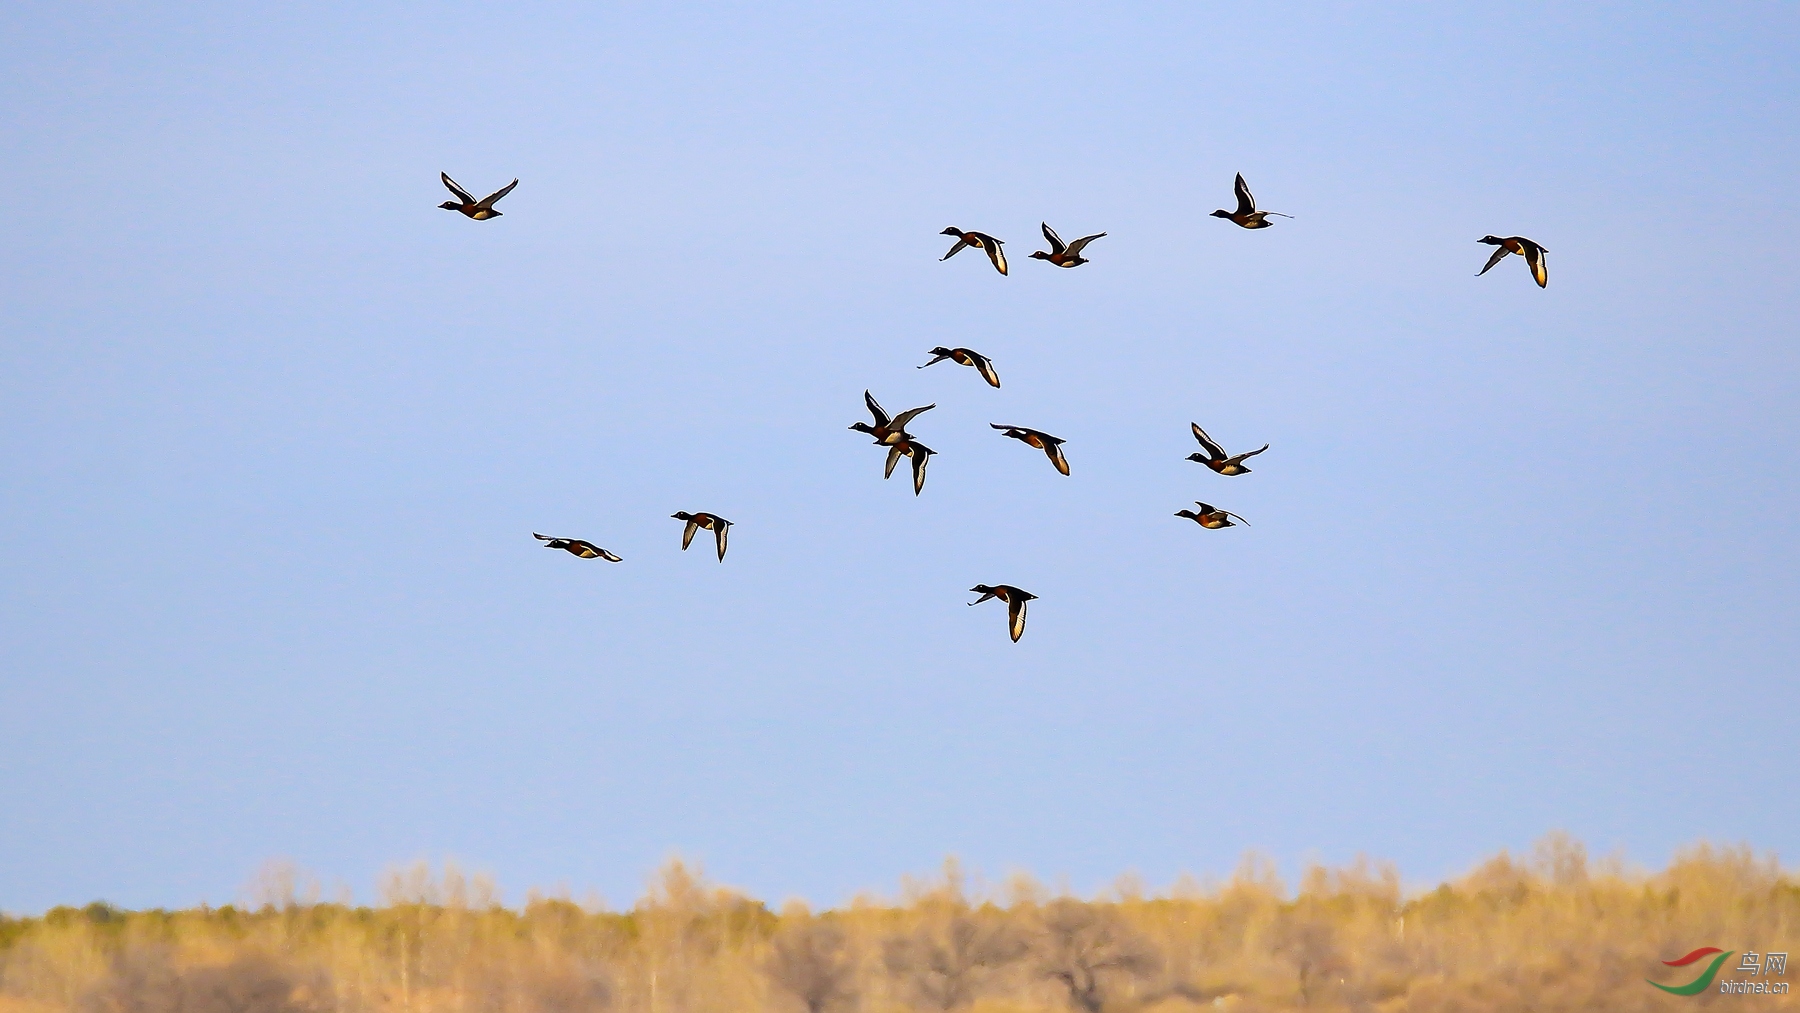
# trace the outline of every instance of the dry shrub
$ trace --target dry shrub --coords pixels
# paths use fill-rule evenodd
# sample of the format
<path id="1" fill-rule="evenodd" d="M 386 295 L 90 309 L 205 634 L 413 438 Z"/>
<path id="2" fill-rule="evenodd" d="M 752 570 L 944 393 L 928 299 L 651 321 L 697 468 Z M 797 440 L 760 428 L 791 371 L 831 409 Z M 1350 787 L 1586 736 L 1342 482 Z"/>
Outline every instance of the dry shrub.
<path id="1" fill-rule="evenodd" d="M 1659 962 L 1705 944 L 1739 951 L 1792 949 L 1800 937 L 1800 885 L 1773 860 L 1742 847 L 1693 846 L 1659 872 L 1634 872 L 1617 859 L 1592 860 L 1578 841 L 1552 834 L 1522 856 L 1501 853 L 1453 881 L 1407 897 L 1395 869 L 1361 860 L 1341 868 L 1309 867 L 1291 895 L 1268 860 L 1251 856 L 1222 884 L 1183 883 L 1161 896 L 1126 878 L 1104 901 L 1057 898 L 1022 874 L 989 896 L 966 897 L 958 869 L 896 904 L 865 900 L 818 915 L 796 905 L 778 916 L 753 898 L 708 883 L 699 869 L 674 861 L 659 870 L 644 897 L 624 913 L 535 896 L 520 910 L 500 906 L 490 883 L 418 865 L 393 874 L 382 907 L 318 904 L 305 874 L 282 864 L 266 868 L 247 893 L 259 907 L 126 912 L 101 904 L 0 921 L 0 1013 L 732 1013 L 779 1008 L 799 1013 L 1255 1013 L 1303 1009 L 1336 1013 L 1471 1013 L 1662 1010 L 1724 1003 L 1762 1010 L 1800 1010 L 1795 996 L 1672 998 L 1643 982 L 1688 980 Z M 1800 960 L 1783 980 L 1800 979 Z"/>

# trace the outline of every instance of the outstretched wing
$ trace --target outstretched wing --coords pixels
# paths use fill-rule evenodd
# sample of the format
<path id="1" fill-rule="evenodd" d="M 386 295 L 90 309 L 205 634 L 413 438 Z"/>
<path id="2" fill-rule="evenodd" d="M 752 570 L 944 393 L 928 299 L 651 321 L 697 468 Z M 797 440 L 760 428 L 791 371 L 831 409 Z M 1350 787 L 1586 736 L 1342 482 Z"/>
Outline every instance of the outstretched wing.
<path id="1" fill-rule="evenodd" d="M 1061 449 L 1061 442 L 1051 442 L 1047 440 L 1045 444 L 1045 452 L 1058 471 L 1066 477 L 1070 474 L 1069 465 Z"/>
<path id="2" fill-rule="evenodd" d="M 1082 251 L 1088 243 L 1096 239 L 1103 237 L 1108 234 L 1104 233 L 1087 236 L 1080 238 L 1068 246 L 1067 253 L 1071 256 L 1080 257 Z"/>
<path id="3" fill-rule="evenodd" d="M 622 557 L 602 548 L 597 550 L 601 558 L 613 563 L 617 563 L 622 561 Z"/>
<path id="4" fill-rule="evenodd" d="M 903 452 L 900 444 L 890 445 L 884 472 L 884 480 L 889 478 Z"/>
<path id="5" fill-rule="evenodd" d="M 689 519 L 686 524 L 682 542 L 682 550 L 687 550 L 699 526 L 698 519 Z"/>
<path id="6" fill-rule="evenodd" d="M 970 352 L 974 366 L 989 385 L 997 389 L 1001 386 L 997 373 L 990 359 L 978 353 Z"/>
<path id="7" fill-rule="evenodd" d="M 551 536 L 545 536 L 534 532 L 533 537 L 539 540 L 547 542 L 554 540 Z"/>
<path id="8" fill-rule="evenodd" d="M 928 461 L 933 454 L 929 449 L 915 444 L 912 455 L 912 470 L 916 496 L 920 494 L 925 478 Z"/>
<path id="9" fill-rule="evenodd" d="M 1249 522 L 1240 516 L 1228 511 L 1223 511 L 1226 515 L 1226 516 L 1234 518 L 1246 526 L 1250 526 Z"/>
<path id="10" fill-rule="evenodd" d="M 909 421 L 921 413 L 936 407 L 935 403 L 907 410 L 896 417 L 888 424 L 890 429 L 902 430 Z"/>
<path id="11" fill-rule="evenodd" d="M 988 241 L 983 243 L 991 262 L 1002 275 L 1008 275 L 1007 262 L 1003 251 L 1000 242 L 989 237 Z"/>
<path id="12" fill-rule="evenodd" d="M 466 204 L 472 204 L 476 201 L 467 191 L 462 188 L 445 173 L 441 172 L 440 176 L 445 186 L 461 201 Z"/>
<path id="13" fill-rule="evenodd" d="M 1530 270 L 1537 284 L 1542 288 L 1547 287 L 1547 273 L 1543 249 L 1535 244 L 1526 244 L 1524 248 L 1524 255 Z"/>
<path id="14" fill-rule="evenodd" d="M 1479 277 L 1485 273 L 1508 255 L 1510 251 L 1503 245 L 1496 248 L 1494 252 L 1481 271 L 1476 275 Z"/>
<path id="15" fill-rule="evenodd" d="M 1042 231 L 1046 239 L 1051 245 L 1051 251 L 1053 255 L 1063 253 L 1068 247 L 1063 242 L 1055 231 L 1045 223 L 1041 223 Z"/>
<path id="16" fill-rule="evenodd" d="M 1255 456 L 1269 449 L 1269 444 L 1265 444 L 1263 447 L 1253 451 L 1244 453 L 1227 459 L 1227 464 L 1241 464 L 1241 462 L 1250 457 Z"/>
<path id="17" fill-rule="evenodd" d="M 1236 174 L 1234 189 L 1238 202 L 1237 215 L 1244 216 L 1252 213 L 1255 209 L 1255 200 L 1242 174 Z"/>
<path id="18" fill-rule="evenodd" d="M 946 260 L 955 255 L 968 246 L 974 245 L 966 235 L 958 238 L 957 242 L 944 256 L 940 258 L 940 261 Z"/>
<path id="19" fill-rule="evenodd" d="M 718 558 L 722 562 L 725 556 L 727 548 L 728 534 L 730 523 L 721 519 L 715 519 L 714 527 Z"/>
<path id="20" fill-rule="evenodd" d="M 1017 642 L 1022 635 L 1025 626 L 1026 616 L 1026 600 L 1018 597 L 1013 597 L 1008 603 L 1009 632 L 1013 642 Z"/>
<path id="21" fill-rule="evenodd" d="M 996 596 L 994 592 L 989 591 L 982 594 L 975 602 L 967 603 L 969 606 L 977 605 Z"/>
<path id="22" fill-rule="evenodd" d="M 1211 459 L 1215 461 L 1224 459 L 1226 455 L 1221 446 L 1216 443 L 1195 423 L 1190 423 L 1193 434 Z"/>
<path id="23" fill-rule="evenodd" d="M 877 428 L 890 426 L 889 416 L 873 398 L 869 391 L 865 389 L 865 403 L 872 414 Z"/>
<path id="24" fill-rule="evenodd" d="M 486 197 L 479 202 L 478 207 L 491 209 L 493 204 L 511 192 L 517 185 L 519 181 L 515 178 L 511 183 Z"/>

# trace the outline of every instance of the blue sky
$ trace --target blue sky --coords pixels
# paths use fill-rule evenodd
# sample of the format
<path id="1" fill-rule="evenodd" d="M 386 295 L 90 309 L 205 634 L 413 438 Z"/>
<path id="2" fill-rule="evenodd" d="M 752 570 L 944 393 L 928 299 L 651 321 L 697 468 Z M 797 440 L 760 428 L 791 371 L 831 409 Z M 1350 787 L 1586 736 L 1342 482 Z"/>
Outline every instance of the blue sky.
<path id="1" fill-rule="evenodd" d="M 1132 869 L 1153 883 L 1229 870 L 1244 850 L 1338 863 L 1365 851 L 1426 882 L 1555 828 L 1651 864 L 1700 837 L 1796 853 L 1797 423 L 1799 16 L 1793 8 L 1300 7 L 915 4 L 892 10 L 768 4 L 483 7 L 9 6 L 0 90 L 7 214 L 0 365 L 0 910 L 103 898 L 134 907 L 228 901 L 263 860 L 284 855 L 365 897 L 386 864 L 446 856 L 494 873 L 510 896 L 560 883 L 629 903 L 654 865 L 677 852 L 759 896 L 833 903 L 956 856 L 994 876 L 1019 868 L 1087 892 Z M 893 410 L 936 401 L 912 430 L 938 451 L 923 497 L 880 477 L 881 452 L 850 432 L 866 387 Z M 1187 461 L 1194 420 L 1235 451 L 1272 443 L 1251 476 L 1225 479 Z M 675 510 L 713 510 L 737 522 L 728 560 L 679 551 Z M 1479 279 L 1485 233 L 1529 235 L 1551 250 L 1544 292 L 1515 257 Z M 1003 581 L 1038 593 L 1021 643 L 964 588 Z M 1254 233 L 1211 218 L 1239 170 L 1283 221 Z M 441 169 L 480 194 L 521 178 L 490 223 L 439 211 Z M 1074 272 L 1028 260 L 1041 219 L 1068 236 L 1107 231 Z M 947 224 L 1008 239 L 1010 278 L 968 253 L 942 264 Z M 955 365 L 914 370 L 934 344 L 969 345 L 995 358 L 1002 390 Z M 1027 424 L 1067 438 L 1070 478 L 987 423 Z M 588 538 L 626 557 L 617 567 L 541 549 L 531 531 Z M 1171 515 L 1201 498 L 1254 525 L 1208 532 Z"/>

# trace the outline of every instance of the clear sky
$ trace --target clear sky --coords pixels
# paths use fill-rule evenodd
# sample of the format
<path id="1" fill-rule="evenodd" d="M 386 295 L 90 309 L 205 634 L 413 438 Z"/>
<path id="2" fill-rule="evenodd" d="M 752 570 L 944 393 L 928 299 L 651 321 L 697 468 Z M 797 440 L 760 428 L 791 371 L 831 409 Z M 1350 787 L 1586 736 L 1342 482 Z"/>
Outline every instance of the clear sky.
<path id="1" fill-rule="evenodd" d="M 1152 883 L 1227 871 L 1252 847 L 1283 862 L 1387 857 L 1424 882 L 1556 828 L 1650 864 L 1700 837 L 1800 853 L 1800 579 L 1800 256 L 1800 10 L 1790 5 L 1286 7 L 1054 3 L 1000 4 L 444 5 L 9 5 L 0 15 L 0 174 L 11 197 L 0 249 L 0 910 L 107 899 L 130 907 L 229 901 L 263 860 L 283 855 L 368 897 L 384 865 L 446 855 L 495 875 L 510 898 L 560 883 L 626 904 L 671 853 L 761 896 L 833 903 L 956 856 L 995 877 L 1017 867 L 1088 892 L 1133 869 Z M 938 452 L 921 498 L 850 425 L 867 387 L 892 410 L 937 402 L 911 429 Z M 1248 477 L 1224 478 L 1186 461 L 1195 420 L 1233 451 L 1273 443 Z M 728 559 L 680 550 L 676 510 L 713 510 L 736 522 Z M 1039 594 L 1020 644 L 966 587 L 1004 581 Z M 1513 257 L 1479 279 L 1487 234 L 1531 236 L 1550 250 L 1547 291 Z M 1264 206 L 1295 216 L 1255 233 L 1211 217 L 1243 171 Z M 479 194 L 522 180 L 489 223 L 440 210 L 442 169 Z M 1027 259 L 1044 219 L 1068 237 L 1106 230 L 1073 272 Z M 1008 239 L 1010 278 L 969 252 L 941 264 L 948 224 Z M 1066 438 L 1071 477 L 986 424 L 1023 423 Z M 951 363 L 916 371 L 935 344 L 970 345 L 996 360 L 1002 390 Z M 588 538 L 626 557 L 618 566 L 541 549 L 531 532 Z M 1208 532 L 1172 514 L 1203 499 L 1254 525 Z"/>

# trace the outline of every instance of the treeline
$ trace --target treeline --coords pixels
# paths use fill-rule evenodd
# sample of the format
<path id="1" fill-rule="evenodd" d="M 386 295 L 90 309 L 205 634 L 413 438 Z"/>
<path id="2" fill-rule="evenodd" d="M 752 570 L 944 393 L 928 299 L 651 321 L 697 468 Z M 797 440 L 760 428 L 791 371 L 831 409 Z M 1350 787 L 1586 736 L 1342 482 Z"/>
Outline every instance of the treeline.
<path id="1" fill-rule="evenodd" d="M 663 867 L 643 900 L 619 913 L 536 896 L 518 910 L 499 906 L 485 884 L 420 869 L 390 878 L 381 907 L 319 902 L 279 880 L 260 906 L 127 912 L 100 903 L 0 921 L 0 1013 L 1017 1013 L 1190 1013 L 1206 1010 L 1543 1011 L 1668 1009 L 1721 997 L 1676 999 L 1644 982 L 1685 980 L 1658 963 L 1705 945 L 1767 951 L 1800 942 L 1800 883 L 1746 848 L 1694 847 L 1654 874 L 1589 860 L 1578 842 L 1553 834 L 1522 859 L 1503 853 L 1460 880 L 1408 897 L 1391 865 L 1309 868 L 1291 894 L 1267 862 L 1249 858 L 1230 879 L 1149 895 L 1126 880 L 1094 901 L 1054 896 L 1030 879 L 1016 878 L 992 896 L 971 896 L 952 862 L 935 882 L 912 884 L 898 903 L 862 898 L 837 911 L 812 912 L 795 903 L 778 912 L 740 893 L 709 885 L 678 861 Z M 1724 999 L 1767 1009 L 1800 1008 L 1792 995 Z"/>

